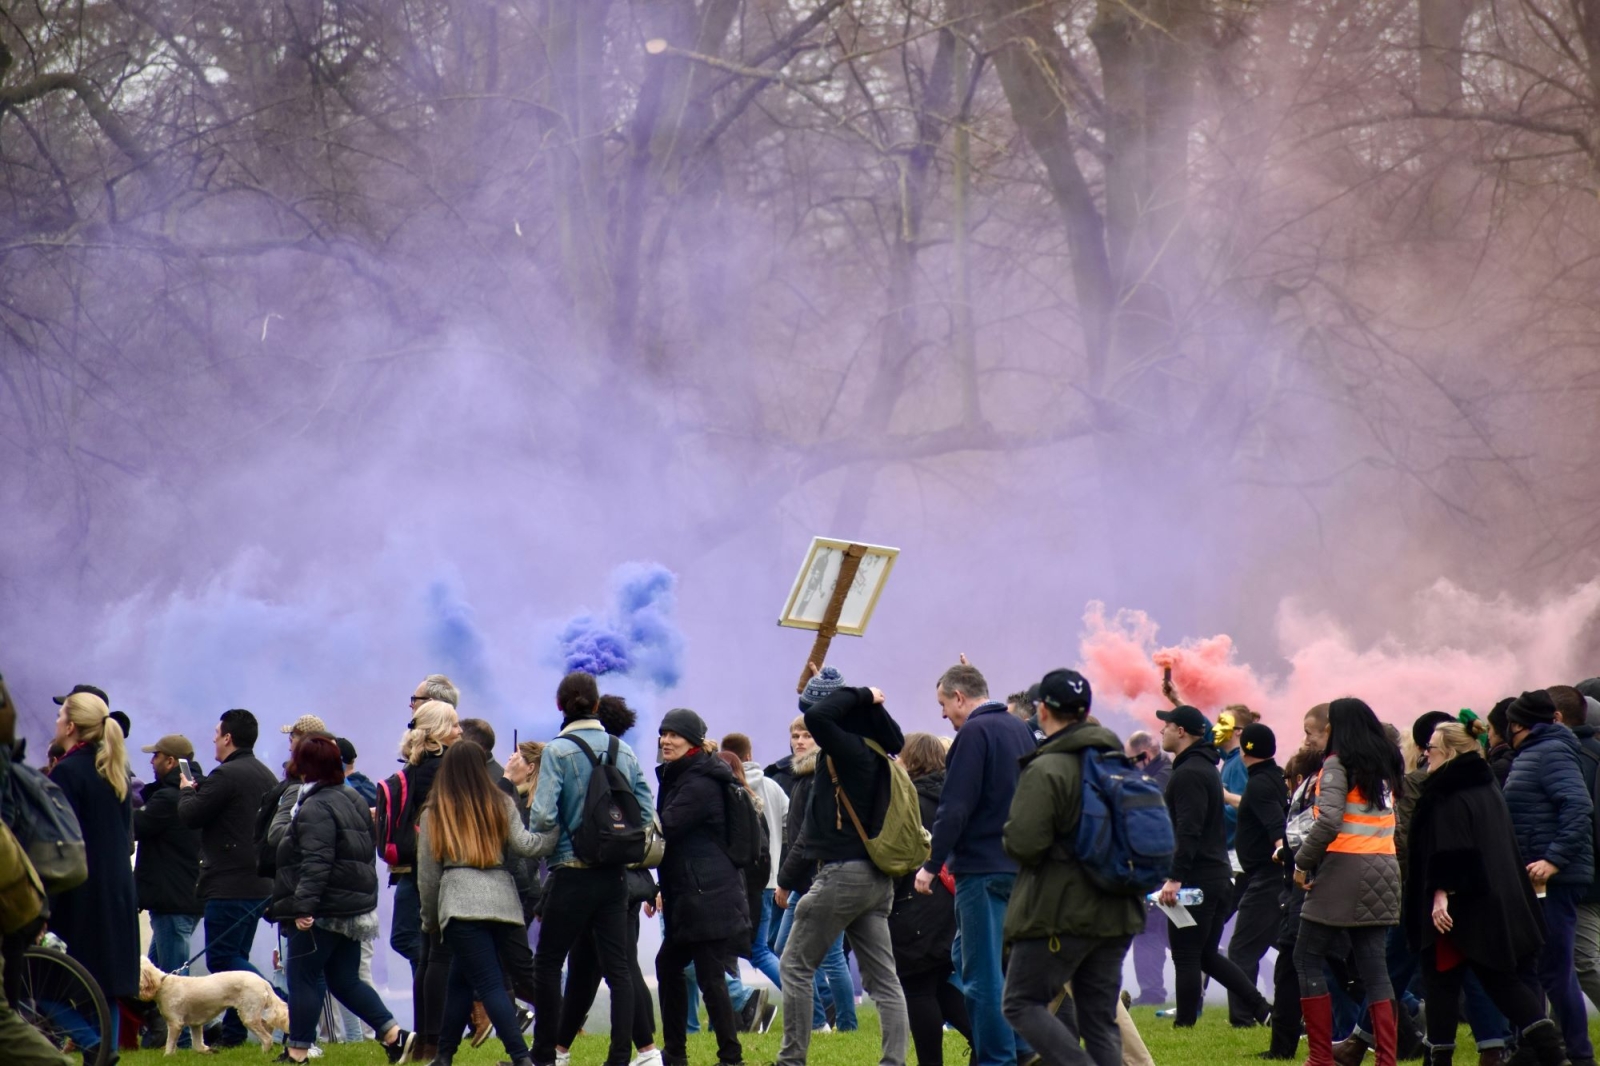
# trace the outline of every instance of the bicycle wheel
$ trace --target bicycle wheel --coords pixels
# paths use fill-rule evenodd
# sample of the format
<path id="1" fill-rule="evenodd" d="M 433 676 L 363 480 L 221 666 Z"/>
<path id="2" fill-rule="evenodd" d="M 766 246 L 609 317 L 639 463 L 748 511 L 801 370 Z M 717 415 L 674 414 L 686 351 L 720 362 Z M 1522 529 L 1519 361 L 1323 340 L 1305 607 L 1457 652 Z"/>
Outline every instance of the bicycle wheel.
<path id="1" fill-rule="evenodd" d="M 96 981 L 80 963 L 61 952 L 40 946 L 32 946 L 24 954 L 20 989 L 13 1008 L 60 1050 L 81 1052 L 86 1066 L 107 1066 L 115 1052 L 111 1036 L 112 1018 L 109 1005 Z"/>

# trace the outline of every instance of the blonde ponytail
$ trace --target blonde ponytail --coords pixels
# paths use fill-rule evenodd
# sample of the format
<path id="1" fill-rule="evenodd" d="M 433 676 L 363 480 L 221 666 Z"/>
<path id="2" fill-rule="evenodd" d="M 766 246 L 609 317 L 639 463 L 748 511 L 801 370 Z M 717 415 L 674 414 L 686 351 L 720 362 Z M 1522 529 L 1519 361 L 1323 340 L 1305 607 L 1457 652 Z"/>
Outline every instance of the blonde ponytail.
<path id="1" fill-rule="evenodd" d="M 105 703 L 92 693 L 80 693 L 68 697 L 64 705 L 68 720 L 75 726 L 78 737 L 83 743 L 96 745 L 95 767 L 98 773 L 111 786 L 119 801 L 126 800 L 129 792 L 129 776 L 125 740 L 121 727 L 110 715 Z"/>

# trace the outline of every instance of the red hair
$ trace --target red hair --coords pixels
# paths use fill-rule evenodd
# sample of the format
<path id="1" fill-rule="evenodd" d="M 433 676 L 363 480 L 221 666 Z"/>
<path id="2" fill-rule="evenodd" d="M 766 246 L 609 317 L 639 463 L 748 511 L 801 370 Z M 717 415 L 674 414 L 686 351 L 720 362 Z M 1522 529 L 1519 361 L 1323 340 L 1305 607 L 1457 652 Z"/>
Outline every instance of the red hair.
<path id="1" fill-rule="evenodd" d="M 744 770 L 743 763 L 738 756 L 726 750 L 716 752 L 716 757 L 722 760 L 732 771 L 737 782 L 753 795 L 755 794 L 748 783 Z"/>
<path id="2" fill-rule="evenodd" d="M 323 735 L 311 735 L 302 738 L 296 746 L 292 755 L 289 768 L 290 773 L 301 778 L 307 784 L 323 783 L 341 786 L 345 780 L 343 758 L 333 738 Z"/>

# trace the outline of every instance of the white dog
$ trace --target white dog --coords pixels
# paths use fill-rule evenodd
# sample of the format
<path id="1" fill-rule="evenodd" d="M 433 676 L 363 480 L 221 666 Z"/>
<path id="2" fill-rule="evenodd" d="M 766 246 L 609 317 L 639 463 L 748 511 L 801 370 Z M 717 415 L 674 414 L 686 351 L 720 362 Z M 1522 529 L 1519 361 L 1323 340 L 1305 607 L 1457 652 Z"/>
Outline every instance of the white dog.
<path id="1" fill-rule="evenodd" d="M 229 1007 L 236 1009 L 244 1025 L 261 1039 L 264 1051 L 270 1053 L 274 1048 L 273 1030 L 287 1031 L 289 1023 L 287 1006 L 264 978 L 247 971 L 226 972 L 197 977 L 185 977 L 161 972 L 148 958 L 142 958 L 138 997 L 142 1000 L 154 1000 L 167 1026 L 166 1055 L 173 1054 L 182 1028 L 189 1027 L 195 1051 L 208 1052 L 201 1032 L 205 1023 Z"/>

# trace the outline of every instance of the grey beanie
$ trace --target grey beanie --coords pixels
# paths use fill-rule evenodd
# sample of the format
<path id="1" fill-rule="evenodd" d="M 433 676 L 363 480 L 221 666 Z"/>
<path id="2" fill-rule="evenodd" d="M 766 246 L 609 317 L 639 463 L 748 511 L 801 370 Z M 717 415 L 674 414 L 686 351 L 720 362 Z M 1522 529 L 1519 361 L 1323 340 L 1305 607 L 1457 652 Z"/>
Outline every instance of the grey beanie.
<path id="1" fill-rule="evenodd" d="M 808 710 L 814 705 L 843 687 L 843 676 L 837 668 L 830 666 L 824 666 L 818 675 L 809 680 L 799 698 L 799 709 L 803 712 Z"/>
<path id="2" fill-rule="evenodd" d="M 677 708 L 670 711 L 663 717 L 658 732 L 662 733 L 671 732 L 688 741 L 692 747 L 699 747 L 703 744 L 708 728 L 704 720 L 693 710 L 685 708 Z"/>

